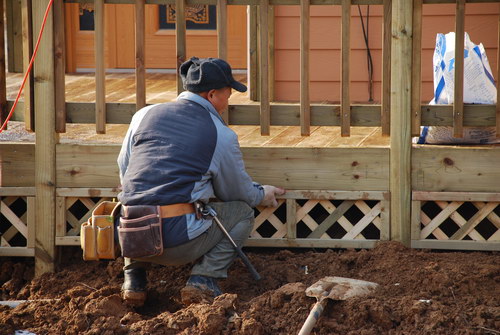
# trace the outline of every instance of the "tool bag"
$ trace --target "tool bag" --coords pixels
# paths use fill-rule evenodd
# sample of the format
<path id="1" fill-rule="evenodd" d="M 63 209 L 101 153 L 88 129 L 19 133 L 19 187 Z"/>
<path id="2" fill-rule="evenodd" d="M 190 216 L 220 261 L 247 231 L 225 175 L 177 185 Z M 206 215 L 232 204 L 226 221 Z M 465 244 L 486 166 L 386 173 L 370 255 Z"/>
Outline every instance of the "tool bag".
<path id="1" fill-rule="evenodd" d="M 103 201 L 95 207 L 89 220 L 81 225 L 80 233 L 81 247 L 83 251 L 83 260 L 115 259 L 116 255 L 114 239 L 114 222 L 117 214 L 118 216 L 121 205 L 119 202 Z"/>
<path id="2" fill-rule="evenodd" d="M 162 222 L 160 206 L 134 205 L 136 206 L 123 206 L 118 228 L 118 237 L 123 257 L 135 258 L 139 258 L 157 256 L 163 254 Z"/>

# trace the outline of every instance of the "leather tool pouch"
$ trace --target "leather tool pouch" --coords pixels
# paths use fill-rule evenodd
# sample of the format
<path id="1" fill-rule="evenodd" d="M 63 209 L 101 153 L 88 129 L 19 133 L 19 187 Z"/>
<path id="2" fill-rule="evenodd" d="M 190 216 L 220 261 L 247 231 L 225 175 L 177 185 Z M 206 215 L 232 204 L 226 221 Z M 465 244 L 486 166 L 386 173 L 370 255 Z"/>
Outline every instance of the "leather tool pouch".
<path id="1" fill-rule="evenodd" d="M 114 222 L 116 215 L 119 215 L 120 202 L 103 201 L 95 207 L 89 220 L 81 225 L 80 233 L 81 245 L 84 260 L 115 259 L 116 257 L 114 238 Z"/>
<path id="2" fill-rule="evenodd" d="M 122 206 L 122 216 L 118 228 L 118 236 L 123 256 L 131 258 L 139 258 L 156 256 L 161 255 L 163 251 L 162 228 L 160 210 L 159 206 Z"/>

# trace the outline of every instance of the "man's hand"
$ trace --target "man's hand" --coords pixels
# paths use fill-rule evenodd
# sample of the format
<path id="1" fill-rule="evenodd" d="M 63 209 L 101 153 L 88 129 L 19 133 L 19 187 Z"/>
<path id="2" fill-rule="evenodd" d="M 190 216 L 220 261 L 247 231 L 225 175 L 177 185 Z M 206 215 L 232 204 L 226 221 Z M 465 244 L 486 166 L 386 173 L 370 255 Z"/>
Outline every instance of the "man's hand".
<path id="1" fill-rule="evenodd" d="M 263 185 L 265 195 L 259 206 L 272 207 L 277 207 L 278 203 L 276 199 L 276 195 L 282 195 L 286 193 L 285 189 L 269 185 Z"/>

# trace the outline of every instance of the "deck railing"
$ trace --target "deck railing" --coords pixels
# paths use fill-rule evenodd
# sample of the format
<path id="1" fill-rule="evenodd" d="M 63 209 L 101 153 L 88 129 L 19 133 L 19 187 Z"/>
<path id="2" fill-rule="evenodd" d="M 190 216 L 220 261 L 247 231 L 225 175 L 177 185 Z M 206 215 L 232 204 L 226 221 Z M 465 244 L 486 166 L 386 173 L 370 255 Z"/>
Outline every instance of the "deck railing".
<path id="1" fill-rule="evenodd" d="M 227 5 L 248 5 L 252 8 L 250 12 L 250 60 L 249 79 L 252 83 L 252 97 L 259 100 L 258 105 L 232 105 L 224 116 L 227 123 L 238 125 L 245 124 L 260 125 L 262 135 L 268 135 L 270 125 L 300 125 L 302 135 L 309 135 L 311 125 L 341 126 L 341 136 L 349 136 L 351 126 L 381 126 L 383 135 L 390 135 L 390 107 L 391 35 L 392 5 L 391 0 L 326 0 L 320 1 L 298 0 L 233 0 L 211 0 L 202 2 L 217 5 L 217 35 L 218 57 L 227 58 Z M 56 88 L 56 132 L 65 132 L 65 122 L 96 123 L 96 133 L 105 133 L 106 123 L 128 123 L 134 112 L 146 104 L 145 61 L 145 5 L 174 4 L 178 8 L 184 8 L 186 0 L 64 0 L 54 0 L 54 25 Z M 455 103 L 451 105 L 432 106 L 421 103 L 421 68 L 422 4 L 455 3 L 451 0 L 413 0 L 413 27 L 411 129 L 412 136 L 418 136 L 421 125 L 442 125 L 453 126 L 455 136 L 461 138 L 464 126 L 495 126 L 500 129 L 500 106 L 463 105 L 463 56 L 457 52 L 462 49 L 465 17 L 465 0 L 457 0 L 456 5 L 456 47 Z M 382 74 L 381 105 L 355 105 L 350 102 L 350 8 L 354 4 L 383 5 Z M 96 104 L 80 103 L 66 104 L 64 93 L 65 42 L 64 29 L 64 3 L 85 2 L 94 3 Z M 340 6 L 342 14 L 341 29 L 341 104 L 313 104 L 310 99 L 310 41 L 310 9 L 311 5 L 327 5 Z M 104 18 L 105 4 L 135 4 L 135 42 L 136 104 L 113 104 L 106 101 L 104 51 Z M 273 22 L 272 9 L 275 5 L 300 5 L 300 104 L 272 104 L 274 61 L 273 46 L 274 26 L 268 25 Z M 33 29 L 36 33 L 40 25 L 34 27 L 31 20 L 32 0 L 22 0 L 23 58 L 25 64 L 31 52 Z M 177 65 L 186 60 L 186 31 L 184 10 L 177 10 L 175 30 Z M 25 121 L 27 130 L 34 130 L 32 76 L 25 89 L 24 102 L 25 114 L 17 113 L 15 119 Z M 494 0 L 475 0 L 468 3 L 488 3 Z M 177 92 L 182 91 L 182 83 L 178 76 Z M 5 93 L 0 92 L 5 102 Z M 198 3 L 189 0 L 188 4 Z M 258 16 L 254 13 L 258 7 Z"/>

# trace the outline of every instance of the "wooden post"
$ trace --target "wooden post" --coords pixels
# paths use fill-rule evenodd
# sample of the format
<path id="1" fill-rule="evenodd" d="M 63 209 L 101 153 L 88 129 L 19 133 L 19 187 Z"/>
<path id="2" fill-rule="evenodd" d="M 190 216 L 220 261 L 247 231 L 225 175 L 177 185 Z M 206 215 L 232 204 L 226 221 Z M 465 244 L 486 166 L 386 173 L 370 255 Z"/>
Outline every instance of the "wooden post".
<path id="1" fill-rule="evenodd" d="M 143 108 L 146 104 L 146 97 L 145 54 L 145 4 L 144 0 L 136 0 L 135 9 L 135 21 L 136 25 L 135 34 L 135 50 L 136 56 L 135 69 L 136 91 L 136 110 Z"/>
<path id="2" fill-rule="evenodd" d="M 350 27 L 351 5 L 351 0 L 342 0 L 342 12 L 341 35 L 342 44 L 341 57 L 342 74 L 341 93 L 341 136 L 346 137 L 350 136 L 350 92 L 349 88 L 350 84 Z"/>
<path id="3" fill-rule="evenodd" d="M 457 0 L 456 6 L 455 47 L 455 62 L 454 85 L 453 119 L 453 132 L 454 137 L 463 137 L 463 96 L 464 74 L 464 34 L 465 12 L 465 0 Z"/>
<path id="4" fill-rule="evenodd" d="M 5 47 L 4 32 L 4 3 L 0 0 L 0 14 L 1 12 L 0 19 L 0 128 L 6 120 L 8 115 L 7 108 L 6 85 Z"/>
<path id="5" fill-rule="evenodd" d="M 420 136 L 421 116 L 421 57 L 422 23 L 422 0 L 414 0 L 413 7 L 413 44 L 412 67 L 412 102 L 411 106 L 412 118 L 412 127 L 411 132 L 412 136 Z"/>
<path id="6" fill-rule="evenodd" d="M 105 85 L 105 66 L 104 57 L 105 53 L 104 40 L 104 31 L 105 27 L 104 22 L 104 0 L 94 0 L 94 44 L 95 61 L 96 99 L 96 133 L 103 134 L 106 130 L 106 108 Z"/>
<path id="7" fill-rule="evenodd" d="M 177 72 L 177 95 L 184 91 L 181 77 L 180 76 L 179 68 L 182 63 L 186 61 L 186 32 L 185 9 L 185 4 L 184 0 L 175 0 L 176 10 L 176 44 L 177 66 L 176 70 Z"/>
<path id="8" fill-rule="evenodd" d="M 309 0 L 301 0 L 300 29 L 300 113 L 301 135 L 306 136 L 310 135 L 310 114 L 309 75 L 310 70 L 309 67 L 309 57 L 310 35 L 310 4 Z"/>
<path id="9" fill-rule="evenodd" d="M 227 0 L 217 0 L 217 31 L 218 53 L 218 57 L 227 61 Z M 229 112 L 226 108 L 222 113 L 222 117 L 225 123 L 229 125 Z"/>
<path id="10" fill-rule="evenodd" d="M 23 68 L 25 74 L 27 70 L 33 53 L 33 41 L 32 0 L 22 0 L 22 5 L 21 9 L 22 13 L 22 23 L 23 45 Z M 26 81 L 24 89 L 24 117 L 25 129 L 29 131 L 35 131 L 34 114 L 34 72 L 31 71 Z"/>
<path id="11" fill-rule="evenodd" d="M 268 27 L 268 9 L 269 5 L 268 0 L 260 0 L 259 24 L 260 28 L 260 115 L 261 135 L 270 135 L 270 113 L 269 90 L 268 67 L 269 62 L 268 55 L 269 57 L 268 40 L 268 32 L 266 28 Z"/>
<path id="12" fill-rule="evenodd" d="M 56 124 L 56 132 L 61 133 L 66 132 L 66 108 L 65 85 L 65 53 L 66 45 L 65 47 L 64 4 L 63 0 L 54 0 L 54 9 L 53 13 L 54 17 L 54 47 L 55 69 L 55 102 Z"/>
<path id="13" fill-rule="evenodd" d="M 382 135 L 386 136 L 390 135 L 390 93 L 391 85 L 390 87 L 391 67 L 391 27 L 392 5 L 391 0 L 384 0 L 383 3 L 384 12 L 383 29 L 383 44 L 382 75 L 382 86 L 381 121 Z"/>
<path id="14" fill-rule="evenodd" d="M 34 66 L 35 76 L 35 108 L 37 112 L 35 116 L 37 128 L 36 135 L 35 158 L 36 217 L 35 266 L 35 275 L 40 275 L 54 270 L 55 252 L 55 225 L 56 219 L 55 215 L 56 197 L 55 189 L 56 183 L 56 169 L 55 164 L 56 160 L 55 147 L 58 137 L 55 131 L 55 92 L 54 75 L 53 12 L 50 10 Z M 49 0 L 38 0 L 33 2 L 33 26 L 39 29 Z"/>
<path id="15" fill-rule="evenodd" d="M 411 202 L 411 121 L 410 115 L 411 105 L 411 86 L 412 80 L 411 76 L 412 54 L 412 7 L 407 0 L 393 0 L 392 13 L 392 37 L 391 64 L 391 135 L 390 142 L 391 146 L 390 155 L 390 180 L 391 202 L 391 239 L 400 241 L 406 245 L 410 246 Z"/>

